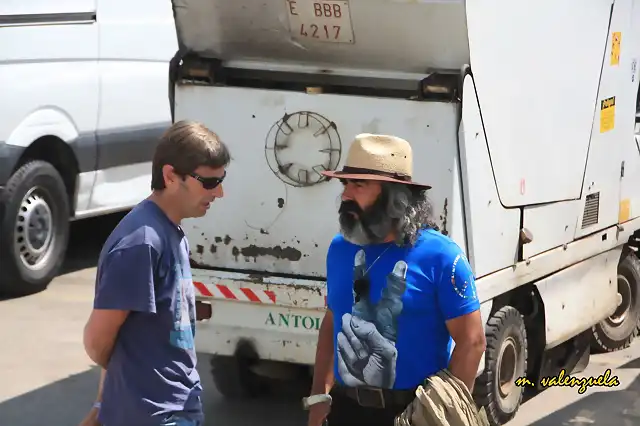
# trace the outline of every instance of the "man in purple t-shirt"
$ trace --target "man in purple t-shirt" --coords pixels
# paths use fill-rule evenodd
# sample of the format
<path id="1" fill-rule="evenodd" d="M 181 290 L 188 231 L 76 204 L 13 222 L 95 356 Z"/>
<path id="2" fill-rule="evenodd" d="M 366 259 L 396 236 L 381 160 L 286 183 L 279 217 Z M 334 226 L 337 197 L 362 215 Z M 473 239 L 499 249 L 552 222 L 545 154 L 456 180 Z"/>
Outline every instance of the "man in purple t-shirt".
<path id="1" fill-rule="evenodd" d="M 222 183 L 231 157 L 228 150 L 215 133 L 195 122 L 177 122 L 163 135 L 155 151 L 152 167 L 152 194 L 134 208 L 116 227 L 106 242 L 99 257 L 93 310 L 84 330 L 84 346 L 89 357 L 104 369 L 98 394 L 98 403 L 82 424 L 101 424 L 105 426 L 201 426 L 204 420 L 200 395 L 202 390 L 196 366 L 195 336 L 196 306 L 190 268 L 188 242 L 180 226 L 181 219 L 204 216 L 214 200 L 223 196 Z"/>

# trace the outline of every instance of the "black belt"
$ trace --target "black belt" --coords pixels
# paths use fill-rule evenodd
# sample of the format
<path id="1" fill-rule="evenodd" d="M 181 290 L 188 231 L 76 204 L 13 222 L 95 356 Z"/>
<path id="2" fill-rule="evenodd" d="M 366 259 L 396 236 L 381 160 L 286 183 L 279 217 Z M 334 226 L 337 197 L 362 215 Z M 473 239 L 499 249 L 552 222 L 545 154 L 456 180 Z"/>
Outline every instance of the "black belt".
<path id="1" fill-rule="evenodd" d="M 377 388 L 362 387 L 356 388 L 340 386 L 336 390 L 357 401 L 360 406 L 371 408 L 381 408 L 397 406 L 401 406 L 405 407 L 411 403 L 415 397 L 415 390 L 393 390 Z"/>

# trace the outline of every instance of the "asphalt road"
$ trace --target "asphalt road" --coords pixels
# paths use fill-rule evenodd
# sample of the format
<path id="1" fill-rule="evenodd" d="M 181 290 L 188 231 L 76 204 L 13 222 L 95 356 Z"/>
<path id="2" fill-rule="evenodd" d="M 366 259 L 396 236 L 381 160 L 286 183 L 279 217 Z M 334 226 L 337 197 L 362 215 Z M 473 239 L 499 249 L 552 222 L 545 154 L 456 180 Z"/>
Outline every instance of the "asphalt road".
<path id="1" fill-rule="evenodd" d="M 6 324 L 0 330 L 0 426 L 75 426 L 90 407 L 96 391 L 99 371 L 84 354 L 81 338 L 82 328 L 90 310 L 97 253 L 109 230 L 121 216 L 113 215 L 105 219 L 93 219 L 73 225 L 70 251 L 63 272 L 46 291 L 28 297 L 0 301 L 0 323 Z M 526 402 L 509 426 L 533 425 L 537 426 L 640 425 L 640 342 L 636 342 L 630 349 L 613 354 L 592 356 L 589 368 L 579 376 L 598 376 L 610 367 L 622 385 L 612 388 L 592 388 L 580 396 L 576 388 L 551 388 Z M 222 399 L 211 382 L 208 371 L 208 357 L 201 354 L 199 359 L 206 395 L 207 425 L 216 426 L 262 425 L 267 426 L 305 425 L 305 417 L 298 402 L 308 388 L 306 383 L 284 386 L 268 399 L 231 403 Z M 99 226 L 107 231 L 98 233 Z"/>

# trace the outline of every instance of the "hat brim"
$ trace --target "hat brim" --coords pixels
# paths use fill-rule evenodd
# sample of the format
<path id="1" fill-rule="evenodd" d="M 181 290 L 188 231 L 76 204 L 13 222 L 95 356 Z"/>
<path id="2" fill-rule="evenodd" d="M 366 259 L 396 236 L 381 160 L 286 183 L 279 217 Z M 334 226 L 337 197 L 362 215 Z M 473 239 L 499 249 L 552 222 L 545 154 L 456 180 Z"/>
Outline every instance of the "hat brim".
<path id="1" fill-rule="evenodd" d="M 390 182 L 403 184 L 428 189 L 433 188 L 429 185 L 423 184 L 411 181 L 407 181 L 387 176 L 375 174 L 359 173 L 352 173 L 340 171 L 323 171 L 319 173 L 328 178 L 345 179 L 370 180 Z"/>

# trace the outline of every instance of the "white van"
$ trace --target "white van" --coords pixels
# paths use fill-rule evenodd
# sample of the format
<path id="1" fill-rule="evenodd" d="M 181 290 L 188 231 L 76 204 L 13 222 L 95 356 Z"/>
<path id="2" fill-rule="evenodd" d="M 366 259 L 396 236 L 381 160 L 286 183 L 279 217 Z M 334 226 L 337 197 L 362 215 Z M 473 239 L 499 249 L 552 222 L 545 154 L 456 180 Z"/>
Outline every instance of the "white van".
<path id="1" fill-rule="evenodd" d="M 171 2 L 110 0 L 5 0 L 0 3 L 0 185 L 0 293 L 18 295 L 43 290 L 58 272 L 65 255 L 70 221 L 131 208 L 148 194 L 150 188 L 151 160 L 158 137 L 172 124 L 168 96 L 169 62 L 178 48 Z"/>

